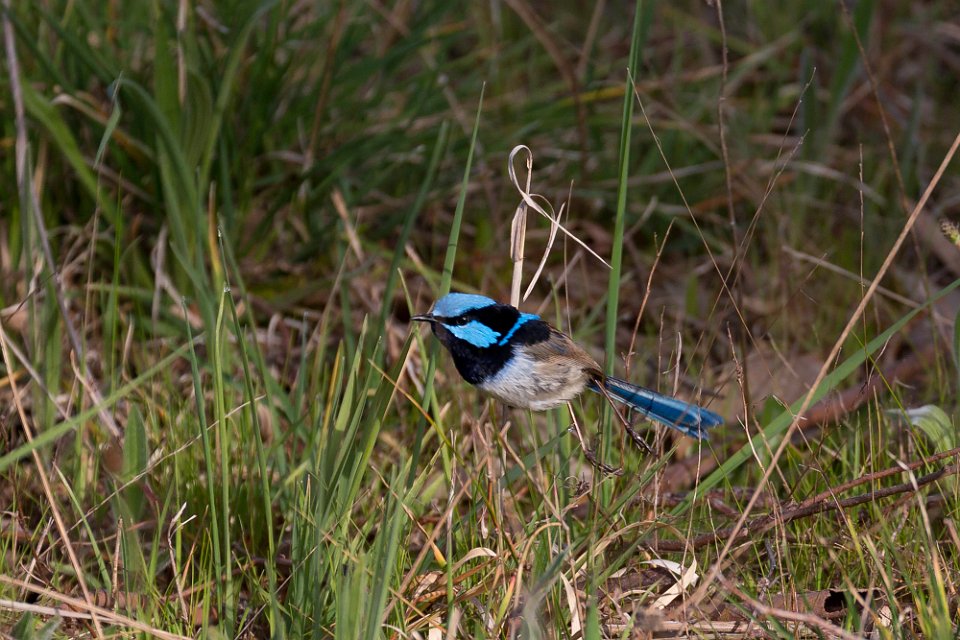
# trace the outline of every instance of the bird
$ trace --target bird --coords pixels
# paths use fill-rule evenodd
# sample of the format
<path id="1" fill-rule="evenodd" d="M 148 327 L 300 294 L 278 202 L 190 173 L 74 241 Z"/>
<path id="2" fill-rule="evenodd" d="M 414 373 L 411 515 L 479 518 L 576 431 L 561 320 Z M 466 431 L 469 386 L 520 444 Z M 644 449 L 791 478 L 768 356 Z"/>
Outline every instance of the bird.
<path id="1" fill-rule="evenodd" d="M 461 377 L 487 394 L 512 407 L 542 411 L 567 403 L 587 389 L 621 402 L 646 418 L 697 439 L 707 439 L 707 430 L 723 423 L 722 416 L 704 408 L 603 373 L 598 363 L 568 336 L 534 314 L 524 313 L 512 305 L 500 303 L 483 295 L 453 292 L 438 299 L 427 314 L 412 315 L 411 320 L 430 324 L 434 335 L 450 354 Z"/>

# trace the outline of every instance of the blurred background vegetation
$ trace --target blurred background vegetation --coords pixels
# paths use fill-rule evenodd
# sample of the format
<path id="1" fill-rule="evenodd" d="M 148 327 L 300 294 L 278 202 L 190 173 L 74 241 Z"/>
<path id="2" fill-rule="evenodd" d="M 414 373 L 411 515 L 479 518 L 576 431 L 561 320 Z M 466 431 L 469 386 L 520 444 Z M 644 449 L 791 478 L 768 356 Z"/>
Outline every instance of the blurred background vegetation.
<path id="1" fill-rule="evenodd" d="M 582 2 L 563 5 L 513 0 L 484 2 L 41 2 L 4 4 L 6 56 L 0 90 L 0 320 L 4 346 L 0 459 L 3 575 L 84 599 L 108 594 L 107 605 L 159 629 L 194 635 L 202 624 L 231 635 L 398 637 L 440 628 L 456 637 L 597 637 L 641 630 L 657 593 L 614 597 L 609 578 L 620 570 L 650 582 L 639 564 L 663 537 L 674 541 L 735 522 L 789 423 L 785 407 L 804 395 L 960 129 L 960 13 L 952 2 Z M 520 196 L 507 176 L 508 153 L 520 143 L 534 153 L 532 189 L 564 212 L 564 227 L 605 260 L 622 250 L 613 358 L 635 381 L 704 401 L 730 420 L 705 451 L 650 435 L 661 456 L 648 458 L 617 435 L 613 456 L 629 473 L 606 479 L 585 464 L 564 414 L 535 418 L 488 413 L 429 342 L 410 337 L 409 315 L 427 309 L 443 288 L 442 266 L 451 246 L 457 250 L 452 287 L 507 300 L 511 286 L 510 227 Z M 840 359 L 861 358 L 835 377 L 772 476 L 761 514 L 859 476 L 956 446 L 956 299 L 949 291 L 915 319 L 906 316 L 960 276 L 960 252 L 940 231 L 940 220 L 960 217 L 960 184 L 955 167 L 945 174 L 865 315 L 844 342 Z M 880 600 L 905 633 L 951 634 L 956 604 L 956 483 L 945 482 L 923 500 L 870 504 L 857 516 L 823 515 L 751 540 L 724 566 L 727 577 L 756 598 L 838 590 L 845 607 L 832 622 L 858 632 L 876 624 Z M 526 307 L 571 331 L 600 358 L 610 269 L 562 234 Z M 716 588 L 704 619 L 759 617 L 732 590 Z M 527 279 L 548 242 L 549 224 L 530 213 Z M 709 543 L 669 557 L 710 567 L 720 547 Z M 717 501 L 689 498 L 695 479 L 710 474 Z M 633 101 L 628 154 L 621 150 L 625 98 Z M 37 602 L 26 587 L 3 583 L 6 599 Z M 38 625 L 19 611 L 2 617 L 24 634 Z M 589 401 L 576 409 L 590 426 L 600 408 Z"/>

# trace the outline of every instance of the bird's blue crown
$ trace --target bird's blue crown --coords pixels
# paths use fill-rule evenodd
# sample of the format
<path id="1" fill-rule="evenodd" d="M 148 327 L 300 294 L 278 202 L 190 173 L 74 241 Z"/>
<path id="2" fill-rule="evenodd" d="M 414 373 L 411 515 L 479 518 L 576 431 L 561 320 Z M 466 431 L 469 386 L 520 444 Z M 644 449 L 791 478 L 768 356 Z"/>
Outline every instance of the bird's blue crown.
<path id="1" fill-rule="evenodd" d="M 432 312 L 436 317 L 451 318 L 456 317 L 472 310 L 478 309 L 497 304 L 495 301 L 485 296 L 475 294 L 455 293 L 450 293 L 437 300 L 433 308 Z"/>

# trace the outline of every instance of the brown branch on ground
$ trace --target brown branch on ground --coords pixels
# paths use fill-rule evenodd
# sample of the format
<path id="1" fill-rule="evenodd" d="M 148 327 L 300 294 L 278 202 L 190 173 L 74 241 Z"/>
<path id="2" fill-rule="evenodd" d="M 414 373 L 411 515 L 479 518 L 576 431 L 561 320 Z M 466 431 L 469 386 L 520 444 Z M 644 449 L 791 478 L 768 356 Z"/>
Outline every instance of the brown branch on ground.
<path id="1" fill-rule="evenodd" d="M 785 621 L 801 624 L 834 637 L 844 638 L 846 640 L 855 640 L 860 637 L 846 631 L 827 620 L 813 613 L 798 611 L 767 605 L 753 598 L 741 590 L 720 572 L 717 577 L 723 588 L 742 601 L 749 607 L 758 618 L 774 618 Z"/>
<path id="2" fill-rule="evenodd" d="M 625 632 L 641 630 L 659 633 L 657 637 L 702 637 L 767 638 L 769 626 L 759 623 L 774 618 L 784 621 L 797 637 L 811 637 L 818 630 L 828 637 L 858 637 L 849 634 L 845 636 L 831 633 L 850 613 L 847 597 L 852 594 L 857 601 L 852 607 L 863 616 L 864 608 L 861 603 L 870 599 L 875 603 L 881 603 L 882 592 L 878 589 L 868 590 L 829 589 L 772 594 L 766 599 L 745 594 L 735 588 L 726 590 L 740 603 L 729 602 L 727 594 L 719 593 L 713 601 L 695 608 L 689 608 L 682 604 L 664 611 L 648 609 L 635 612 L 632 619 L 625 623 L 618 620 L 607 621 L 604 628 L 609 636 L 624 636 Z M 718 579 L 723 586 L 730 583 L 722 574 Z"/>
<path id="3" fill-rule="evenodd" d="M 923 459 L 891 467 L 864 475 L 828 489 L 804 501 L 802 505 L 816 503 L 847 491 L 857 486 L 882 479 L 906 471 L 913 471 L 927 465 L 949 458 L 960 456 L 960 447 L 944 451 Z"/>
<path id="4" fill-rule="evenodd" d="M 682 551 L 701 548 L 720 540 L 727 540 L 734 534 L 733 543 L 761 537 L 777 526 L 799 519 L 829 511 L 840 511 L 891 496 L 911 492 L 945 477 L 960 473 L 960 463 L 944 467 L 911 481 L 870 491 L 859 495 L 841 499 L 835 498 L 837 494 L 858 485 L 875 481 L 887 476 L 918 468 L 933 461 L 960 455 L 960 447 L 937 455 L 929 459 L 886 469 L 866 475 L 816 495 L 799 504 L 782 506 L 778 513 L 759 516 L 746 523 L 743 527 L 735 532 L 734 527 L 719 529 L 698 535 L 688 540 L 661 540 L 654 543 L 643 543 L 644 547 L 657 552 Z"/>

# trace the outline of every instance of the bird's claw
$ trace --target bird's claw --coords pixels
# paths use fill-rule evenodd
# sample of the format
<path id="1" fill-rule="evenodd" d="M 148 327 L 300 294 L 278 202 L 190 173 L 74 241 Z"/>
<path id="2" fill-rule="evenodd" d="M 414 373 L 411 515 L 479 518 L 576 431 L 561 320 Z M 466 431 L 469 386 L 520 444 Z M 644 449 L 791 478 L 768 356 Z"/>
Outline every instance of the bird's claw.
<path id="1" fill-rule="evenodd" d="M 623 425 L 627 433 L 635 444 L 636 445 L 647 453 L 653 456 L 654 451 L 646 441 L 642 438 L 638 432 L 634 430 L 630 423 L 623 419 Z"/>
<path id="2" fill-rule="evenodd" d="M 586 459 L 590 462 L 592 466 L 607 474 L 619 476 L 623 474 L 623 469 L 618 467 L 614 467 L 606 464 L 599 460 L 594 450 L 586 446 L 584 441 L 575 424 L 569 427 L 568 431 L 575 436 L 583 452 Z"/>

